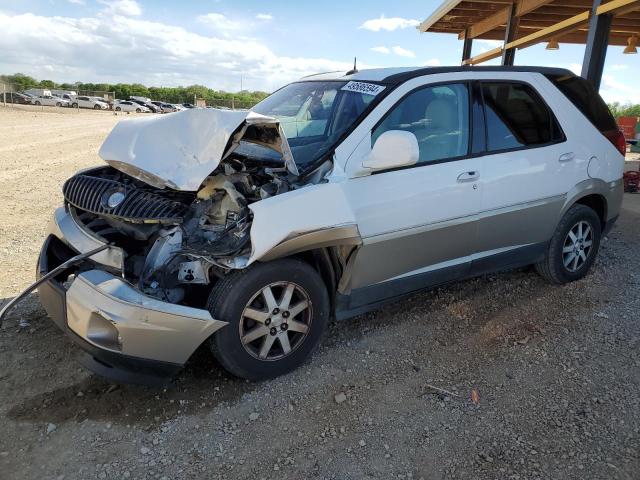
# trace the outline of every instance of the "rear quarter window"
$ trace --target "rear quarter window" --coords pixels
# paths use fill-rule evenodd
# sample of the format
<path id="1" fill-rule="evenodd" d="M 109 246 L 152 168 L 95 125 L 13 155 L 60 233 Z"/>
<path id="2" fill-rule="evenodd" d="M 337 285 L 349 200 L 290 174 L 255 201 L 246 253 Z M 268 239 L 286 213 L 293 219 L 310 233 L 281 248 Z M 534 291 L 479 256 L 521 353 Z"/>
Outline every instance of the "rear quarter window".
<path id="1" fill-rule="evenodd" d="M 571 75 L 559 76 L 561 75 L 548 75 L 547 77 L 584 115 L 601 133 L 619 130 L 617 125 L 606 104 L 592 85 L 586 80 L 580 77 Z"/>

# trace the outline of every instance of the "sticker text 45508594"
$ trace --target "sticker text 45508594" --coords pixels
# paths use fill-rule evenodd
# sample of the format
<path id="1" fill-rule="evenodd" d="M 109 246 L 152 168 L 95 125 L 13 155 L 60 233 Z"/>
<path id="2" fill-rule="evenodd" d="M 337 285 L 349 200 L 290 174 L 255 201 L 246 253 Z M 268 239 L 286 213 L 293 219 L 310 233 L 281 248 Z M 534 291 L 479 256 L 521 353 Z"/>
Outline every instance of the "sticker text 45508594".
<path id="1" fill-rule="evenodd" d="M 376 96 L 385 89 L 385 86 L 370 83 L 362 82 L 351 81 L 344 85 L 340 90 Z"/>

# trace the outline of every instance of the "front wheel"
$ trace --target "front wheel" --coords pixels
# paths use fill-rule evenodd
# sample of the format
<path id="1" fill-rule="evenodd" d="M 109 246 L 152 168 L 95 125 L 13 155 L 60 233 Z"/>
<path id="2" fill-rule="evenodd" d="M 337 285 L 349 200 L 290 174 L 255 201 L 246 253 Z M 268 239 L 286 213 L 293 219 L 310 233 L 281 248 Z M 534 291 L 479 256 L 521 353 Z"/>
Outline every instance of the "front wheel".
<path id="1" fill-rule="evenodd" d="M 121 111 L 121 107 L 116 107 L 115 110 L 117 111 Z"/>
<path id="2" fill-rule="evenodd" d="M 560 221 L 550 242 L 544 259 L 536 265 L 537 272 L 551 283 L 562 284 L 578 280 L 586 275 L 594 262 L 598 251 L 601 238 L 601 226 L 600 219 L 594 210 L 584 205 L 576 204 L 569 209 Z"/>
<path id="3" fill-rule="evenodd" d="M 37 101 L 35 103 L 36 106 L 41 106 L 41 102 Z"/>
<path id="4" fill-rule="evenodd" d="M 140 108 L 136 108 L 136 112 L 139 113 L 141 113 L 141 109 Z"/>
<path id="5" fill-rule="evenodd" d="M 73 103 L 72 106 L 72 108 L 78 108 L 78 103 Z"/>
<path id="6" fill-rule="evenodd" d="M 259 380 L 276 377 L 295 369 L 309 357 L 319 342 L 326 327 L 329 315 L 329 300 L 325 285 L 316 270 L 307 263 L 293 259 L 283 259 L 267 263 L 254 265 L 244 270 L 235 271 L 219 281 L 213 288 L 208 301 L 208 308 L 214 318 L 230 323 L 214 334 L 210 341 L 212 352 L 223 367 L 235 376 L 252 380 Z"/>
<path id="7" fill-rule="evenodd" d="M 94 105 L 94 110 L 98 110 L 101 109 L 100 105 Z"/>
<path id="8" fill-rule="evenodd" d="M 61 102 L 57 102 L 56 105 L 57 107 L 61 107 L 62 106 Z"/>

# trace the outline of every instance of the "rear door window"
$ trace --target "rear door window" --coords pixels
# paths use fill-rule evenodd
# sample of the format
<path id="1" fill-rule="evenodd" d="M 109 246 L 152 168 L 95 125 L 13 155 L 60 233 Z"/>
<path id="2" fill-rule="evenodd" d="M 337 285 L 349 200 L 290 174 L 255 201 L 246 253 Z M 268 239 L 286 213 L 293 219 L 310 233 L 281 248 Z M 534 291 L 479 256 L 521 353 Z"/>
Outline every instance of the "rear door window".
<path id="1" fill-rule="evenodd" d="M 487 150 L 491 152 L 539 146 L 561 141 L 564 137 L 557 121 L 545 103 L 532 87 L 523 83 L 500 82 L 482 82 L 481 87 L 485 110 L 485 119 L 487 135 Z"/>

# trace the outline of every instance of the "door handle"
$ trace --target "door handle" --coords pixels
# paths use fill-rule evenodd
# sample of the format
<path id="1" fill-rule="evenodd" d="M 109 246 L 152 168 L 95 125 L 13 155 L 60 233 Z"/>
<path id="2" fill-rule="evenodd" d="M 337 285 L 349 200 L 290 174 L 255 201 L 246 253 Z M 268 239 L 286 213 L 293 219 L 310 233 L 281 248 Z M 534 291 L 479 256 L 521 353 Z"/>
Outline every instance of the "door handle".
<path id="1" fill-rule="evenodd" d="M 575 153 L 573 152 L 567 152 L 569 153 L 565 153 L 559 156 L 558 161 L 561 162 L 567 162 L 573 160 L 575 157 Z"/>
<path id="2" fill-rule="evenodd" d="M 463 183 L 476 181 L 479 177 L 480 175 L 478 171 L 470 171 L 462 173 L 456 178 L 459 183 Z"/>

